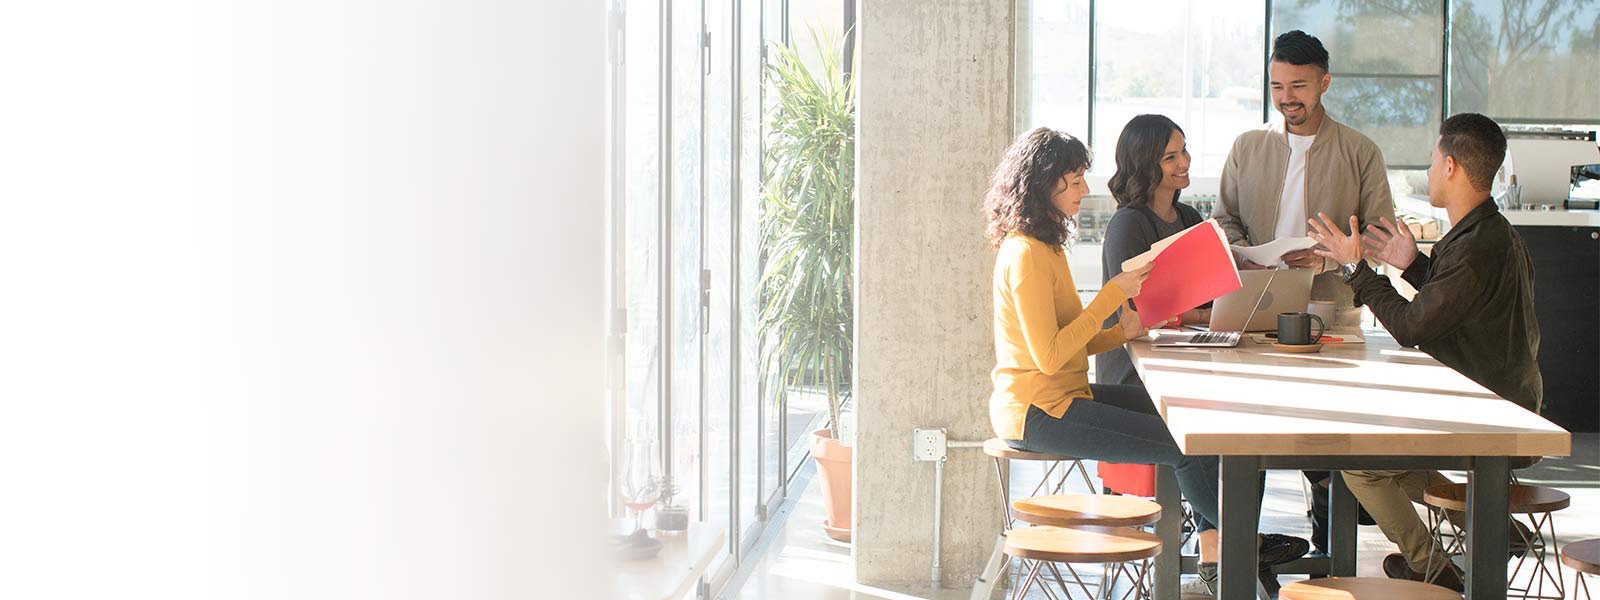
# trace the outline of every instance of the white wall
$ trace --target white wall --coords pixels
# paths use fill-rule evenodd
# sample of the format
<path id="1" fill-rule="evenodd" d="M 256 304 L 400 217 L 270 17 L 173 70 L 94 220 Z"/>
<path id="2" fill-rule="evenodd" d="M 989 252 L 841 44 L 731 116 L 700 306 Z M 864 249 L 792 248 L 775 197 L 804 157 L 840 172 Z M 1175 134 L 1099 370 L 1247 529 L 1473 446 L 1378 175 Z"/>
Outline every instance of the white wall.
<path id="1" fill-rule="evenodd" d="M 0 257 L 8 265 L 0 305 L 0 399 L 0 475 L 9 491 L 0 497 L 1 598 L 513 598 L 585 596 L 608 579 L 559 577 L 592 566 L 604 487 L 601 429 L 605 65 L 603 3 L 453 1 L 398 3 L 292 0 L 276 2 L 102 2 L 8 6 L 0 18 L 0 56 L 10 92 L 1 95 Z"/>

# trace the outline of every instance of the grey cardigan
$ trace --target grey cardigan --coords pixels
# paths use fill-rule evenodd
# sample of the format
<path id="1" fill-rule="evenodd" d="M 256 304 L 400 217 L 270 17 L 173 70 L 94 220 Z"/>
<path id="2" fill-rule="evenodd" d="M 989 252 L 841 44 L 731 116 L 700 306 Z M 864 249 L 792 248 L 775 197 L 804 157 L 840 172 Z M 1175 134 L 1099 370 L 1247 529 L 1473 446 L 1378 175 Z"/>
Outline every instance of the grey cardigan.
<path id="1" fill-rule="evenodd" d="M 1108 284 L 1110 279 L 1121 273 L 1121 263 L 1148 250 L 1160 238 L 1155 227 L 1156 215 L 1146 206 L 1118 208 L 1107 225 L 1102 248 L 1102 262 L 1103 284 Z M 1101 384 L 1119 384 L 1142 385 L 1124 348 L 1119 347 L 1096 356 L 1095 382 Z M 1180 201 L 1174 204 L 1181 225 L 1185 228 L 1200 224 L 1204 219 L 1196 209 Z M 1119 324 L 1119 315 L 1115 313 L 1105 321 L 1105 328 Z"/>

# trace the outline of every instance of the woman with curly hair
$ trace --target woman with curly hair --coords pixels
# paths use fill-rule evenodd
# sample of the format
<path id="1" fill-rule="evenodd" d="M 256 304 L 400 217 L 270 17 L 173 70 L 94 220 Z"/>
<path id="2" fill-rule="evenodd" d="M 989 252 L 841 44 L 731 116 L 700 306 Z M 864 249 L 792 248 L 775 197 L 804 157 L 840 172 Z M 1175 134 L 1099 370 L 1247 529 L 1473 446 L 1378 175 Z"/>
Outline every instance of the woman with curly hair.
<path id="1" fill-rule="evenodd" d="M 1218 460 L 1216 456 L 1186 456 L 1180 451 L 1145 390 L 1141 386 L 1089 384 L 1087 356 L 1104 352 L 1147 333 L 1128 300 L 1137 297 L 1152 267 L 1126 271 L 1112 278 L 1086 307 L 1080 301 L 1063 248 L 1071 233 L 1069 224 L 1089 191 L 1084 175 L 1092 160 L 1087 146 L 1072 136 L 1042 127 L 1023 135 L 1010 147 L 995 172 L 985 202 L 988 236 L 997 252 L 993 278 L 995 365 L 991 375 L 994 391 L 990 401 L 990 419 L 996 435 L 1015 449 L 1115 462 L 1169 465 L 1175 467 L 1180 488 L 1199 515 L 1201 561 L 1210 567 L 1208 587 L 1214 583 L 1217 552 Z M 1121 325 L 1104 329 L 1101 324 L 1121 307 Z M 1263 558 L 1272 554 L 1271 544 L 1263 544 Z"/>

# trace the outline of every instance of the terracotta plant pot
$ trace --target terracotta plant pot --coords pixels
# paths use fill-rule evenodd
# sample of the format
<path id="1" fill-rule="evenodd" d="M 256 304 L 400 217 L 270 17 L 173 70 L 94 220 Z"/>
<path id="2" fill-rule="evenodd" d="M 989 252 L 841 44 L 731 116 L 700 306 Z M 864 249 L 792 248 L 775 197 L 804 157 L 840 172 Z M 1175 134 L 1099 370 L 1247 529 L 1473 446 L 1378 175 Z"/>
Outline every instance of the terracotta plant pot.
<path id="1" fill-rule="evenodd" d="M 844 542 L 851 542 L 852 512 L 852 477 L 853 449 L 833 439 L 829 429 L 820 429 L 813 432 L 810 441 L 810 451 L 817 464 L 821 476 L 820 483 L 827 517 L 822 527 L 830 538 Z"/>

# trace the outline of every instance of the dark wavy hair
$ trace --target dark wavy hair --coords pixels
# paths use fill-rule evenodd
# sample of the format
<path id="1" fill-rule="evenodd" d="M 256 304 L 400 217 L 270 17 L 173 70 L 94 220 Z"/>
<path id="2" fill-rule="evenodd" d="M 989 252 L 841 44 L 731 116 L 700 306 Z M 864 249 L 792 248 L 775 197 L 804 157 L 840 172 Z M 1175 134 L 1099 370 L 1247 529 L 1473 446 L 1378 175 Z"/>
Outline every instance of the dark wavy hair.
<path id="1" fill-rule="evenodd" d="M 1167 116 L 1154 114 L 1141 114 L 1130 120 L 1120 134 L 1115 151 L 1116 171 L 1108 182 L 1108 187 L 1119 208 L 1130 206 L 1138 207 L 1148 205 L 1164 176 L 1160 161 L 1172 132 L 1176 131 L 1182 134 L 1183 130 Z M 1173 201 L 1177 202 L 1181 189 L 1174 192 Z"/>
<path id="2" fill-rule="evenodd" d="M 986 234 L 994 247 L 998 248 L 1010 232 L 1018 232 L 1032 237 L 1053 247 L 1064 246 L 1070 235 L 1068 217 L 1053 205 L 1051 198 L 1056 186 L 1065 175 L 1088 168 L 1093 160 L 1088 147 L 1074 136 L 1041 126 L 1020 136 L 1007 150 L 991 179 L 991 186 L 985 197 L 985 211 L 988 221 Z"/>
<path id="3" fill-rule="evenodd" d="M 1293 30 L 1280 35 L 1275 39 L 1269 62 L 1283 62 L 1297 66 L 1314 65 L 1324 73 L 1329 71 L 1329 54 L 1319 39 L 1300 30 Z"/>

